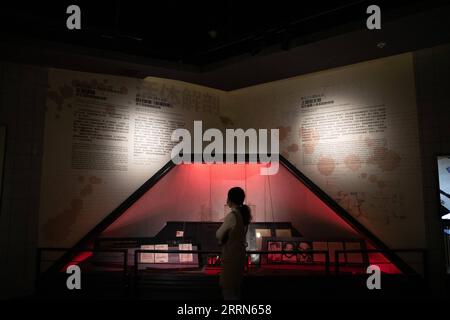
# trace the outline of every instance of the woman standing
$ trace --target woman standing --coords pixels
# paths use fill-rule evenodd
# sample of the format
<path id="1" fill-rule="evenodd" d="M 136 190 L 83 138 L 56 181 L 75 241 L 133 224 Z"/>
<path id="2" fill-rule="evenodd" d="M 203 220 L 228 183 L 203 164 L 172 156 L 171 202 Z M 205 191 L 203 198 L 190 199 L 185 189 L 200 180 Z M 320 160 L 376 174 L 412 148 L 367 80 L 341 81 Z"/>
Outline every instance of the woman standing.
<path id="1" fill-rule="evenodd" d="M 216 233 L 216 236 L 222 249 L 221 264 L 222 262 L 222 270 L 220 276 L 220 285 L 222 289 L 223 296 L 225 300 L 235 300 L 241 298 L 241 286 L 244 270 L 246 254 L 246 244 L 245 242 L 246 234 L 251 218 L 250 208 L 243 204 L 245 197 L 245 191 L 239 187 L 235 187 L 228 190 L 227 204 L 231 211 L 225 218 L 223 223 Z"/>

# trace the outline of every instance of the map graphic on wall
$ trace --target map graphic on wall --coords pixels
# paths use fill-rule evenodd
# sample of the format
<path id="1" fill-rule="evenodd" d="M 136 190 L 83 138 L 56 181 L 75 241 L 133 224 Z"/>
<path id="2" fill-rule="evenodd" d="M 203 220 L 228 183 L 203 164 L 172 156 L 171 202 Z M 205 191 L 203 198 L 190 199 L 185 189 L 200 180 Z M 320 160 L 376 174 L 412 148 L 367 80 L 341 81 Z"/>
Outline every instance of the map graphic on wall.
<path id="1" fill-rule="evenodd" d="M 54 246 L 68 247 L 73 245 L 117 207 L 170 160 L 170 151 L 173 145 L 169 135 L 176 128 L 192 129 L 194 120 L 203 120 L 203 128 L 217 128 L 223 132 L 227 128 L 280 129 L 280 151 L 289 162 L 302 172 L 364 226 L 391 247 L 415 248 L 424 246 L 423 231 L 423 207 L 421 179 L 417 174 L 420 162 L 412 55 L 408 53 L 226 92 L 184 82 L 150 77 L 144 80 L 55 69 L 50 69 L 47 103 L 41 188 L 39 245 L 43 247 Z M 164 216 L 165 220 L 189 220 L 199 216 L 205 221 L 221 221 L 224 216 L 224 198 L 220 195 L 212 195 L 218 203 L 210 204 L 209 198 L 193 203 L 193 208 L 181 218 L 175 211 Z M 260 222 L 270 218 L 269 203 L 249 199 L 255 207 L 255 215 Z M 228 182 L 240 181 L 230 176 Z"/>

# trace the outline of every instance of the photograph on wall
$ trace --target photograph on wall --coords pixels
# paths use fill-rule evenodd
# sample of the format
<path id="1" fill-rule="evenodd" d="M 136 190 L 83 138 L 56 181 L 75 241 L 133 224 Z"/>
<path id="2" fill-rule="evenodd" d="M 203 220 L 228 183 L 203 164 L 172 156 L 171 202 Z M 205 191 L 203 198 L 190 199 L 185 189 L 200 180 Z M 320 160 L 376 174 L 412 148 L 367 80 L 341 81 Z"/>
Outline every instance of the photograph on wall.
<path id="1" fill-rule="evenodd" d="M 155 253 L 155 263 L 168 263 L 169 261 L 169 254 L 167 253 Z M 155 246 L 155 250 L 163 250 L 167 251 L 168 249 L 168 244 L 156 244 Z"/>
<path id="2" fill-rule="evenodd" d="M 297 257 L 297 261 L 300 263 L 306 264 L 313 263 L 313 257 L 312 253 L 310 253 L 312 250 L 312 243 L 310 242 L 305 241 L 301 241 L 297 243 L 297 250 L 298 252 Z"/>
<path id="3" fill-rule="evenodd" d="M 282 242 L 276 241 L 269 241 L 268 244 L 268 251 L 282 251 Z M 282 261 L 282 258 L 280 253 L 269 253 L 267 257 L 268 264 L 269 263 L 278 263 Z"/>
<path id="4" fill-rule="evenodd" d="M 292 253 L 286 253 L 282 254 L 282 259 L 283 263 L 297 263 L 297 256 L 294 251 L 295 251 L 296 247 L 296 243 L 294 242 L 289 242 L 291 241 L 287 242 L 283 242 L 283 251 L 292 251 Z"/>
<path id="5" fill-rule="evenodd" d="M 193 262 L 193 254 L 191 253 L 185 254 L 181 254 L 180 252 L 179 257 L 180 263 L 186 263 Z M 191 243 L 187 243 L 183 244 L 179 244 L 179 248 L 177 249 L 181 250 L 192 251 L 193 249 L 191 248 L 193 248 Z"/>
<path id="6" fill-rule="evenodd" d="M 177 238 L 184 237 L 184 232 L 182 229 L 181 231 L 179 230 L 176 231 L 176 236 Z"/>
<path id="7" fill-rule="evenodd" d="M 143 263 L 155 263 L 155 253 L 145 252 L 141 253 L 140 254 L 140 262 Z M 155 250 L 155 246 L 153 245 L 141 245 L 140 249 L 145 250 Z"/>

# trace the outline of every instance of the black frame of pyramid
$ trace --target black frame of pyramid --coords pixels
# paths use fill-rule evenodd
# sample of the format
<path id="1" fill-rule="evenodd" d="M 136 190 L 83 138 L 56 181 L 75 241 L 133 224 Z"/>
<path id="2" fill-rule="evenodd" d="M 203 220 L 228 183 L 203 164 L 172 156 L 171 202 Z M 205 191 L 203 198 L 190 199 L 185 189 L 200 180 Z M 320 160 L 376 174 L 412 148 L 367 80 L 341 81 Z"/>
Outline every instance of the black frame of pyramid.
<path id="1" fill-rule="evenodd" d="M 390 250 L 388 246 L 363 225 L 313 182 L 283 156 L 279 154 L 279 162 L 283 166 L 341 218 L 359 233 L 363 236 L 392 263 L 402 272 L 408 274 L 417 274 L 417 272 L 394 252 Z M 159 181 L 164 178 L 167 173 L 176 166 L 171 159 L 150 178 L 135 191 L 116 208 L 91 230 L 67 252 L 60 257 L 46 272 L 51 272 L 58 271 L 74 257 L 75 253 L 87 248 L 94 243 L 95 239 L 140 198 L 154 186 Z M 251 162 L 255 159 L 259 160 L 259 156 L 253 155 L 245 154 L 245 163 Z M 234 163 L 242 162 L 238 154 L 234 154 Z M 193 153 L 191 163 L 195 163 L 194 159 L 198 159 Z M 224 155 L 223 159 L 227 159 Z"/>

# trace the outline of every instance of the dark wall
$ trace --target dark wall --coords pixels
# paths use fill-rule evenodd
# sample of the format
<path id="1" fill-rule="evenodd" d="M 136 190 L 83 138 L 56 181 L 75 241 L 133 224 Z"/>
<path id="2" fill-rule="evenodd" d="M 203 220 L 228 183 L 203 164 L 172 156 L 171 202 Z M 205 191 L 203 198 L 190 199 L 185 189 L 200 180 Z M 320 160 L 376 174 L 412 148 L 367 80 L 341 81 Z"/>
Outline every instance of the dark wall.
<path id="1" fill-rule="evenodd" d="M 32 292 L 34 279 L 35 251 L 37 240 L 38 220 L 40 189 L 40 168 L 43 144 L 44 117 L 47 81 L 47 71 L 43 69 L 6 63 L 0 63 L 0 123 L 6 124 L 7 134 L 4 178 L 0 217 L 0 297 L 6 297 L 26 295 Z"/>
<path id="2" fill-rule="evenodd" d="M 439 198 L 436 154 L 450 154 L 450 45 L 445 45 L 415 52 L 414 57 L 418 116 L 422 163 L 422 173 L 423 177 L 427 248 L 429 252 L 429 264 L 432 284 L 436 293 L 442 292 L 444 285 L 443 277 L 445 272 L 443 228 L 439 215 Z"/>

